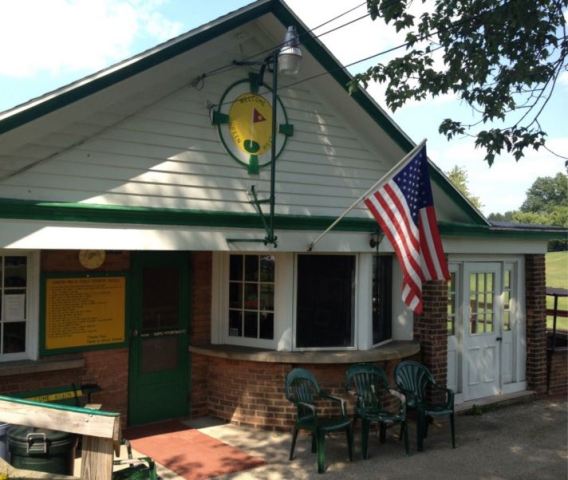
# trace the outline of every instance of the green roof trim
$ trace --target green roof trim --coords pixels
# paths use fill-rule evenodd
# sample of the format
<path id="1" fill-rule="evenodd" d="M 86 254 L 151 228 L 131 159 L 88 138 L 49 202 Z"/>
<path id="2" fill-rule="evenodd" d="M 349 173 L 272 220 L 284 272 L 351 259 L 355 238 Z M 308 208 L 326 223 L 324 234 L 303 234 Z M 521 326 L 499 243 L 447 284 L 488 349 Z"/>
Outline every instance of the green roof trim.
<path id="1" fill-rule="evenodd" d="M 263 229 L 262 219 L 255 213 L 216 212 L 180 209 L 170 209 L 91 204 L 50 202 L 8 199 L 0 199 L 0 218 L 36 221 L 61 222 L 83 222 L 99 224 L 118 224 L 228 228 Z M 482 237 L 522 239 L 541 239 L 545 240 L 566 239 L 568 233 L 567 229 L 529 229 L 494 227 L 479 225 L 439 222 L 441 235 L 449 237 Z M 275 228 L 283 230 L 300 230 L 323 231 L 334 221 L 336 217 L 289 215 L 275 215 Z M 333 231 L 354 232 L 376 232 L 377 222 L 371 218 L 352 218 L 346 217 L 339 222 Z"/>

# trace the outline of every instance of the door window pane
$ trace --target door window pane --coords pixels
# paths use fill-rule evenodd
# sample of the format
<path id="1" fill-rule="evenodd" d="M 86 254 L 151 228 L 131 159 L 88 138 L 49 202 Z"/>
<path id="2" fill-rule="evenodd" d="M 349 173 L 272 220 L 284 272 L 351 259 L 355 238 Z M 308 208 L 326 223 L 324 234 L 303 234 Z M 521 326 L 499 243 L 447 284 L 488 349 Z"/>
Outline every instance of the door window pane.
<path id="1" fill-rule="evenodd" d="M 451 272 L 450 280 L 448 284 L 448 294 L 447 317 L 447 335 L 452 336 L 456 334 L 456 323 L 457 301 L 456 286 L 457 272 Z"/>
<path id="2" fill-rule="evenodd" d="M 391 338 L 392 325 L 392 257 L 384 255 L 376 256 L 373 257 L 372 299 L 373 345 Z"/>
<path id="3" fill-rule="evenodd" d="M 353 302 L 355 270 L 355 256 L 327 255 L 298 255 L 296 346 L 301 348 L 312 347 L 345 347 L 353 345 Z"/>
<path id="4" fill-rule="evenodd" d="M 179 340 L 178 336 L 163 336 L 165 337 L 143 338 L 141 342 L 141 372 L 144 373 L 158 372 L 166 370 L 173 370 L 177 368 L 179 355 L 178 356 L 179 344 Z"/>
<path id="5" fill-rule="evenodd" d="M 174 328 L 178 325 L 179 317 L 179 307 L 180 303 L 179 298 L 179 270 L 176 268 L 159 268 L 149 267 L 143 270 L 142 328 L 142 331 L 152 331 L 167 328 Z"/>
<path id="6" fill-rule="evenodd" d="M 512 266 L 509 265 L 505 267 L 504 274 L 503 297 L 503 331 L 511 331 L 512 329 L 511 317 L 512 301 Z"/>
<path id="7" fill-rule="evenodd" d="M 495 293 L 493 289 L 495 280 L 494 273 L 485 272 L 470 273 L 470 316 L 469 321 L 471 334 L 493 333 L 494 329 L 493 300 Z"/>

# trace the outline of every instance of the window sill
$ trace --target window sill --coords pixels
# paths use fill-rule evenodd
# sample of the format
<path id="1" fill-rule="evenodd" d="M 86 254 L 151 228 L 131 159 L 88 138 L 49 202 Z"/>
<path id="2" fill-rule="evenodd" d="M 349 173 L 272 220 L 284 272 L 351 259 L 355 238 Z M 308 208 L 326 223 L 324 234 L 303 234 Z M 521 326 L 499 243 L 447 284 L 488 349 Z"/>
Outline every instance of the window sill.
<path id="1" fill-rule="evenodd" d="M 77 356 L 70 356 L 70 357 L 51 359 L 44 359 L 36 361 L 28 360 L 15 361 L 11 362 L 0 363 L 0 377 L 16 375 L 24 375 L 47 372 L 67 370 L 83 368 L 85 366 L 85 362 L 84 358 Z"/>
<path id="2" fill-rule="evenodd" d="M 230 345 L 193 345 L 188 348 L 190 352 L 207 356 L 223 358 L 234 360 L 241 360 L 270 363 L 308 364 L 346 364 L 362 362 L 372 362 L 392 360 L 406 358 L 416 354 L 420 351 L 420 344 L 415 341 L 394 341 L 387 344 L 379 346 L 370 350 L 314 351 L 290 352 L 276 351 Z"/>

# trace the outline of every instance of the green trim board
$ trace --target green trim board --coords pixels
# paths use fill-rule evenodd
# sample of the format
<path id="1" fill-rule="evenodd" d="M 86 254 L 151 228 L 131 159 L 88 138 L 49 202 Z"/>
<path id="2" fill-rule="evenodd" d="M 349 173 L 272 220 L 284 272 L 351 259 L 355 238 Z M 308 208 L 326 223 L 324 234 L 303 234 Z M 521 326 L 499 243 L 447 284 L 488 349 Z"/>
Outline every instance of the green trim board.
<path id="1" fill-rule="evenodd" d="M 26 200 L 0 199 L 0 218 L 37 221 L 60 222 L 78 222 L 115 224 L 175 226 L 226 228 L 263 229 L 262 219 L 255 213 L 216 212 L 192 210 L 132 207 L 109 205 L 33 201 Z M 458 223 L 439 222 L 441 235 L 449 236 L 495 237 L 499 238 L 559 240 L 565 239 L 568 234 L 566 229 L 555 228 L 536 230 L 517 228 L 508 228 Z M 336 217 L 288 215 L 275 215 L 275 228 L 283 230 L 300 230 L 323 231 L 334 221 Z M 377 228 L 376 220 L 369 218 L 360 218 L 346 217 L 339 222 L 333 231 L 350 232 L 375 232 Z"/>
<path id="2" fill-rule="evenodd" d="M 42 273 L 40 277 L 40 301 L 39 350 L 41 356 L 47 356 L 67 353 L 124 348 L 128 346 L 129 338 L 129 328 L 128 315 L 129 311 L 128 304 L 128 272 L 93 272 L 87 273 L 67 272 L 50 273 Z M 104 343 L 93 345 L 76 346 L 61 348 L 54 348 L 48 349 L 46 346 L 46 327 L 47 315 L 46 308 L 47 302 L 46 291 L 47 281 L 53 279 L 77 279 L 100 278 L 112 278 L 119 277 L 124 279 L 124 340 L 120 342 Z"/>
<path id="3" fill-rule="evenodd" d="M 73 406 L 41 402 L 16 398 L 8 396 L 0 395 L 0 400 L 24 405 L 44 407 L 47 408 L 64 411 L 89 414 L 95 416 L 118 417 L 121 413 L 86 408 Z"/>
<path id="4" fill-rule="evenodd" d="M 53 95 L 13 114 L 0 121 L 0 135 L 66 106 L 173 58 L 231 30 L 271 12 L 284 26 L 295 25 L 302 40 L 302 44 L 345 90 L 347 82 L 352 78 L 323 46 L 305 27 L 286 5 L 279 0 L 261 0 L 189 32 L 181 39 L 165 43 L 140 55 L 115 66 L 105 72 L 93 75 L 62 89 L 58 94 L 56 90 Z M 369 96 L 361 91 L 353 92 L 352 97 L 363 109 L 393 140 L 403 151 L 408 152 L 414 147 L 412 143 Z M 439 171 L 431 166 L 430 170 L 431 176 L 435 183 L 450 196 L 475 225 L 488 225 L 485 220 L 457 191 Z"/>

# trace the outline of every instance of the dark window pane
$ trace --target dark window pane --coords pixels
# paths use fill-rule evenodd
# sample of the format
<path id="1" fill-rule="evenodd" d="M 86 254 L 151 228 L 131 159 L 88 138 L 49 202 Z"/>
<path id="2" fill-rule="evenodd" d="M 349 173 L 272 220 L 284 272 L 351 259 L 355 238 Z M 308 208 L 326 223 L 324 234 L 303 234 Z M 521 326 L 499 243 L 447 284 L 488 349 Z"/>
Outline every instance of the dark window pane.
<path id="1" fill-rule="evenodd" d="M 246 283 L 245 286 L 245 302 L 244 309 L 258 309 L 258 284 L 250 284 Z"/>
<path id="2" fill-rule="evenodd" d="M 257 312 L 245 312 L 245 319 L 244 336 L 251 338 L 258 338 L 258 332 L 257 319 L 258 315 Z"/>
<path id="3" fill-rule="evenodd" d="M 143 338 L 141 344 L 141 369 L 142 373 L 160 372 L 166 370 L 172 370 L 177 368 L 178 360 L 179 338 L 176 336 L 165 336 L 167 337 Z"/>
<path id="4" fill-rule="evenodd" d="M 353 324 L 352 320 L 353 306 L 353 290 L 355 270 L 355 258 L 351 256 L 329 255 L 299 255 L 298 260 L 298 287 L 296 343 L 297 347 L 344 347 L 353 345 Z"/>
<path id="5" fill-rule="evenodd" d="M 4 287 L 25 287 L 27 274 L 26 264 L 27 258 L 23 257 L 7 256 L 5 258 Z"/>
<path id="6" fill-rule="evenodd" d="M 179 270 L 176 268 L 147 268 L 143 269 L 142 331 L 151 331 L 163 328 L 177 327 L 179 318 Z"/>
<path id="7" fill-rule="evenodd" d="M 25 352 L 25 329 L 26 324 L 23 322 L 18 322 L 16 323 L 4 323 L 3 326 L 3 353 L 14 353 Z"/>
<path id="8" fill-rule="evenodd" d="M 240 255 L 230 255 L 230 280 L 242 281 L 243 277 L 243 257 Z"/>
<path id="9" fill-rule="evenodd" d="M 242 312 L 235 310 L 229 310 L 229 336 L 242 336 Z"/>
<path id="10" fill-rule="evenodd" d="M 373 261 L 372 309 L 373 335 L 373 345 L 380 342 L 391 338 L 392 310 L 392 256 L 374 256 Z"/>
<path id="11" fill-rule="evenodd" d="M 229 304 L 230 308 L 242 308 L 243 297 L 242 299 L 243 294 L 242 283 L 230 283 Z"/>
<path id="12" fill-rule="evenodd" d="M 260 332 L 259 337 L 263 339 L 267 339 L 272 340 L 274 337 L 274 317 L 272 313 L 260 313 Z"/>
<path id="13" fill-rule="evenodd" d="M 274 285 L 261 285 L 260 290 L 260 310 L 267 310 L 274 311 Z"/>
<path id="14" fill-rule="evenodd" d="M 260 282 L 274 282 L 274 256 L 261 256 L 260 259 Z"/>
<path id="15" fill-rule="evenodd" d="M 246 255 L 245 258 L 245 281 L 258 281 L 258 256 L 254 255 Z"/>

